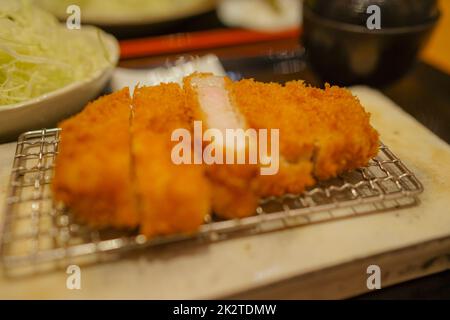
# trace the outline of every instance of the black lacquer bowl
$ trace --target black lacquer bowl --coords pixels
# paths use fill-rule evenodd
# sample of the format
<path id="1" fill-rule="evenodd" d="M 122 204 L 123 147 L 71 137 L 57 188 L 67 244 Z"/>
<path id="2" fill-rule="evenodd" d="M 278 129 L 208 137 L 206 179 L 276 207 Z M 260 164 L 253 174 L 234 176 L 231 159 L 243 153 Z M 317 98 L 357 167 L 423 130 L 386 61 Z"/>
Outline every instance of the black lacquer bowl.
<path id="1" fill-rule="evenodd" d="M 306 50 L 307 58 L 310 65 L 324 81 L 340 85 L 365 84 L 379 86 L 386 85 L 398 79 L 406 73 L 414 63 L 420 50 L 426 42 L 438 20 L 440 14 L 435 0 L 422 0 L 418 1 L 402 0 L 304 0 L 303 11 L 303 31 L 301 40 Z M 381 29 L 370 30 L 367 26 L 367 20 L 371 14 L 367 12 L 367 7 L 373 4 L 377 5 L 380 9 Z"/>

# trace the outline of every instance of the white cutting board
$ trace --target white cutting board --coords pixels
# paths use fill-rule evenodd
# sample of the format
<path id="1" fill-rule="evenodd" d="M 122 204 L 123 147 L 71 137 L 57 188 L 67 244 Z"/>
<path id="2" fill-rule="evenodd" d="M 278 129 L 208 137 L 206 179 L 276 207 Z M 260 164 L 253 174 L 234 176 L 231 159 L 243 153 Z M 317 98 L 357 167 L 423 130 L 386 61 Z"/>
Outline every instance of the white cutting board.
<path id="1" fill-rule="evenodd" d="M 383 142 L 406 163 L 424 185 L 425 192 L 420 196 L 421 204 L 416 207 L 384 213 L 302 227 L 204 245 L 174 246 L 142 251 L 126 259 L 82 268 L 82 290 L 66 290 L 66 274 L 63 270 L 48 274 L 10 281 L 0 275 L 0 298 L 50 299 L 93 298 L 158 299 L 162 298 L 185 299 L 227 297 L 298 298 L 325 298 L 348 297 L 368 290 L 366 286 L 366 267 L 371 264 L 379 264 L 382 270 L 382 286 L 448 268 L 450 264 L 447 257 L 450 252 L 450 147 L 380 93 L 365 87 L 355 87 L 354 91 L 360 98 L 363 104 L 372 114 L 373 125 L 379 130 Z M 0 145 L 0 202 L 3 203 L 14 151 L 15 144 Z"/>

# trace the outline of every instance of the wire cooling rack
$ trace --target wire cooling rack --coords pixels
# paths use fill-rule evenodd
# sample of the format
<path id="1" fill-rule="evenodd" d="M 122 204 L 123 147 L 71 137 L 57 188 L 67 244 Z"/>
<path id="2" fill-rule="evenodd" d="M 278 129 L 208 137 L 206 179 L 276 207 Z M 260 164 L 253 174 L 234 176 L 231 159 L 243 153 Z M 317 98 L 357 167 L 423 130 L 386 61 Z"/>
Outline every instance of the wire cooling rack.
<path id="1" fill-rule="evenodd" d="M 120 254 L 131 249 L 188 240 L 212 242 L 246 234 L 255 234 L 280 229 L 372 213 L 379 213 L 396 208 L 403 208 L 418 204 L 417 196 L 424 188 L 414 175 L 385 145 L 381 145 L 379 155 L 371 160 L 368 166 L 342 175 L 334 179 L 322 182 L 300 195 L 288 194 L 282 197 L 263 199 L 254 216 L 232 220 L 219 220 L 212 216 L 207 218 L 197 234 L 190 236 L 174 236 L 149 239 L 136 233 L 113 230 L 90 230 L 85 226 L 75 223 L 70 213 L 63 207 L 53 202 L 50 187 L 53 171 L 53 165 L 58 149 L 59 129 L 49 129 L 24 133 L 19 138 L 9 188 L 2 232 L 1 255 L 5 274 L 11 276 L 45 271 L 74 264 L 92 263 L 107 259 L 114 259 Z"/>

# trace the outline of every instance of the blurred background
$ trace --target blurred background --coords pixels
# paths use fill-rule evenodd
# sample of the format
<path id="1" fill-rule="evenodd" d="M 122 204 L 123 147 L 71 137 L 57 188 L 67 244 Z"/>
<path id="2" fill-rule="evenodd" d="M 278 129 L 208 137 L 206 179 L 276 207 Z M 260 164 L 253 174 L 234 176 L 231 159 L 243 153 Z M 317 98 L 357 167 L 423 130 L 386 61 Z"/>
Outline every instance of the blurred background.
<path id="1" fill-rule="evenodd" d="M 110 0 L 107 5 L 102 0 L 34 0 L 40 5 L 53 13 L 63 21 L 67 18 L 67 5 L 76 4 L 81 8 L 82 23 L 98 25 L 120 39 L 121 51 L 120 67 L 131 68 L 154 68 L 174 61 L 180 56 L 200 56 L 212 52 L 219 57 L 227 72 L 233 78 L 250 77 L 263 81 L 284 81 L 294 79 L 304 79 L 315 86 L 322 86 L 325 82 L 341 85 L 365 84 L 376 87 L 443 139 L 449 142 L 450 98 L 450 57 L 450 1 L 442 0 L 267 0 Z M 380 7 L 381 30 L 369 30 L 366 25 L 369 15 L 365 10 L 371 3 Z"/>
<path id="2" fill-rule="evenodd" d="M 36 0 L 38 4 L 55 14 L 63 21 L 67 18 L 66 8 L 74 3 L 81 8 L 82 23 L 98 25 L 120 39 L 121 51 L 120 67 L 141 69 L 157 67 L 174 61 L 180 56 L 199 56 L 210 53 L 216 54 L 232 78 L 250 77 L 263 81 L 284 81 L 294 79 L 303 79 L 316 86 L 322 86 L 326 82 L 344 86 L 363 84 L 377 87 L 422 123 L 446 141 L 450 142 L 450 132 L 448 124 L 450 119 L 450 77 L 450 0 L 423 0 L 419 1 L 399 0 L 172 0 L 135 0 L 127 1 L 111 0 L 106 7 L 102 0 Z M 369 15 L 365 10 L 371 3 L 380 7 L 381 30 L 368 30 L 366 24 Z"/>

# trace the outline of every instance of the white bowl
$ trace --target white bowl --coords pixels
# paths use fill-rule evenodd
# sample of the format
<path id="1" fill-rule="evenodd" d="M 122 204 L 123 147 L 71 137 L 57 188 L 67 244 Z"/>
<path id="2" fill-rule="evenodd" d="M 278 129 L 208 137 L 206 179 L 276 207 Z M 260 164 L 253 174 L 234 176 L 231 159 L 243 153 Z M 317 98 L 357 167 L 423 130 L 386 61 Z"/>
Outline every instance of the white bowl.
<path id="1" fill-rule="evenodd" d="M 91 1 L 79 4 L 82 12 L 81 18 L 83 24 L 92 24 L 105 27 L 146 25 L 166 22 L 186 18 L 211 11 L 216 7 L 217 0 L 201 0 L 175 1 L 172 3 L 163 4 L 163 8 L 140 8 L 132 5 L 127 5 L 125 12 L 113 10 L 114 5 L 105 5 L 105 1 Z M 68 16 L 65 2 L 59 5 L 55 5 L 56 0 L 38 0 L 37 3 L 50 12 L 62 21 L 66 20 Z M 159 7 L 160 3 L 154 2 Z"/>
<path id="2" fill-rule="evenodd" d="M 84 80 L 78 81 L 59 89 L 21 103 L 3 106 L 0 106 L 0 141 L 3 142 L 13 140 L 20 134 L 26 131 L 44 128 L 53 127 L 61 120 L 80 111 L 87 103 L 98 96 L 108 82 L 119 59 L 120 50 L 117 40 L 109 34 L 105 34 L 105 42 L 112 64 L 104 69 L 98 71 L 88 78 Z M 83 26 L 82 32 L 97 32 L 96 28 L 88 26 Z"/>

